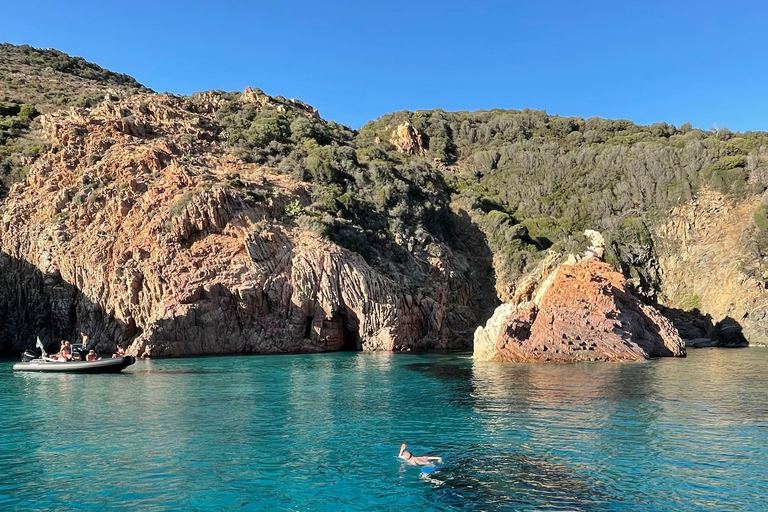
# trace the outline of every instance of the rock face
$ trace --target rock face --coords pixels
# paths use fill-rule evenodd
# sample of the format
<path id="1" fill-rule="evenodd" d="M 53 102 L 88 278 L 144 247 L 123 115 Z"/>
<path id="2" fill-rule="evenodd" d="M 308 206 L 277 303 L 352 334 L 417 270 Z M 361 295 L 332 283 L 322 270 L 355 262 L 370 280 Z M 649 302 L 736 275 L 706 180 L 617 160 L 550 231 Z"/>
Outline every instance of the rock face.
<path id="1" fill-rule="evenodd" d="M 371 267 L 362 257 L 300 228 L 285 215 L 286 204 L 306 204 L 309 196 L 302 183 L 254 164 L 244 164 L 227 155 L 217 141 L 211 104 L 166 96 L 146 95 L 119 101 L 107 99 L 100 107 L 48 114 L 43 120 L 44 135 L 56 149 L 39 158 L 25 181 L 14 186 L 0 213 L 0 350 L 19 350 L 31 346 L 38 335 L 47 343 L 74 338 L 80 331 L 88 334 L 98 350 L 109 352 L 119 344 L 138 356 L 174 356 L 225 353 L 258 353 L 467 347 L 479 318 L 478 293 L 467 261 L 442 245 L 439 258 L 414 247 L 420 271 L 393 277 Z M 242 101 L 269 102 L 269 98 L 250 90 Z M 299 105 L 309 118 L 317 112 Z"/>
<path id="2" fill-rule="evenodd" d="M 407 154 L 422 155 L 425 153 L 425 146 L 422 139 L 422 134 L 408 122 L 396 127 L 393 131 L 389 142 L 395 146 L 398 152 Z"/>
<path id="3" fill-rule="evenodd" d="M 540 362 L 545 361 L 566 362 L 599 360 L 608 361 L 637 361 L 653 357 L 674 356 L 685 356 L 684 343 L 671 323 L 652 307 L 644 305 L 626 290 L 626 279 L 608 264 L 593 255 L 579 261 L 574 258 L 556 267 L 552 258 L 545 262 L 535 285 L 527 287 L 528 299 L 500 306 L 484 328 L 479 326 L 475 334 L 475 359 L 511 362 Z"/>
<path id="4" fill-rule="evenodd" d="M 669 220 L 656 229 L 654 239 L 662 276 L 659 301 L 668 308 L 664 313 L 674 320 L 684 337 L 693 341 L 692 346 L 712 344 L 698 338 L 710 338 L 717 346 L 768 345 L 768 293 L 766 289 L 766 277 L 760 269 L 754 268 L 757 258 L 749 250 L 755 232 L 754 215 L 761 203 L 758 197 L 737 201 L 710 190 L 702 190 L 694 200 L 673 209 Z"/>

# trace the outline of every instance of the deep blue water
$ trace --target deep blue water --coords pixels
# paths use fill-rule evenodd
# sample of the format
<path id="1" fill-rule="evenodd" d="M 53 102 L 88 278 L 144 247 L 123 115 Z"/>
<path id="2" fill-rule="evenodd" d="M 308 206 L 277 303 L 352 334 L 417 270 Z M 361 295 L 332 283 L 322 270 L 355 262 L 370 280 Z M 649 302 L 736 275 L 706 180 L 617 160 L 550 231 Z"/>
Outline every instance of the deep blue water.
<path id="1" fill-rule="evenodd" d="M 11 373 L 11 362 L 0 363 L 0 510 L 38 511 L 295 510 L 361 511 L 502 510 L 620 511 L 768 511 L 768 349 L 723 350 L 691 350 L 688 359 L 619 364 L 513 365 L 474 362 L 465 354 L 406 355 L 355 353 L 283 356 L 216 357 L 139 362 L 120 375 L 44 375 Z M 407 442 L 415 454 L 441 454 L 449 464 L 429 476 L 395 459 L 401 442 Z"/>

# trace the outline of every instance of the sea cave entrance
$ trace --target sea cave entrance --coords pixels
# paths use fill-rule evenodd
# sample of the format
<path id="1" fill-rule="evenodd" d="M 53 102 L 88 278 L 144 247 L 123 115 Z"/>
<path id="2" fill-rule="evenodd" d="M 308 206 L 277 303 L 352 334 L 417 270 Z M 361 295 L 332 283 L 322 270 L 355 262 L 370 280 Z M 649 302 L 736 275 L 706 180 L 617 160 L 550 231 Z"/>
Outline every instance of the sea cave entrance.
<path id="1" fill-rule="evenodd" d="M 337 313 L 329 320 L 323 321 L 321 338 L 324 338 L 326 345 L 330 350 L 341 351 L 362 351 L 362 342 L 359 333 L 357 320 L 344 313 Z"/>
<path id="2" fill-rule="evenodd" d="M 342 325 L 342 338 L 343 342 L 339 351 L 362 351 L 362 342 L 360 338 L 358 330 L 356 326 L 353 328 L 347 318 L 344 315 Z"/>

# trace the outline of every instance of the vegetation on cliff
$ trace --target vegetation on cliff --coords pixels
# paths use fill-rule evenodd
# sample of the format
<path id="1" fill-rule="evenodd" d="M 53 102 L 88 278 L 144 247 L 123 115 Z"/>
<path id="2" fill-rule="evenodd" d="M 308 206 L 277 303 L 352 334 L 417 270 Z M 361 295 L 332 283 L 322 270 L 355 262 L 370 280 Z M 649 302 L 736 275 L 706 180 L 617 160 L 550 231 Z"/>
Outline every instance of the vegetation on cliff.
<path id="1" fill-rule="evenodd" d="M 80 57 L 72 57 L 55 49 L 37 49 L 27 45 L 19 46 L 3 43 L 0 46 L 0 196 L 4 195 L 11 184 L 20 180 L 25 176 L 31 163 L 46 146 L 35 132 L 39 127 L 34 120 L 39 114 L 70 106 L 95 106 L 109 93 L 120 95 L 151 91 L 129 76 L 107 70 Z"/>
<path id="2" fill-rule="evenodd" d="M 384 262 L 396 256 L 391 250 L 381 250 L 381 239 L 397 240 L 428 235 L 449 242 L 467 238 L 460 217 L 448 211 L 462 212 L 483 232 L 494 257 L 498 293 L 502 299 L 511 295 L 517 278 L 540 259 L 543 250 L 554 246 L 570 252 L 583 247 L 581 232 L 588 227 L 602 230 L 609 240 L 607 259 L 631 278 L 632 288 L 653 300 L 659 288 L 659 277 L 653 266 L 651 226 L 667 217 L 669 209 L 693 198 L 703 186 L 739 198 L 763 193 L 768 186 L 768 133 L 733 133 L 725 129 L 705 131 L 685 125 L 678 128 L 663 122 L 644 127 L 625 120 L 565 118 L 534 110 L 512 111 L 446 112 L 442 110 L 393 113 L 368 124 L 356 132 L 301 109 L 265 110 L 242 106 L 237 93 L 227 95 L 218 113 L 224 141 L 240 159 L 269 165 L 311 184 L 313 201 L 300 221 L 342 245 Z M 756 250 L 764 250 L 766 243 L 757 243 Z M 413 138 L 401 144 L 397 137 Z"/>
<path id="3" fill-rule="evenodd" d="M 357 130 L 321 118 L 315 108 L 299 101 L 269 96 L 257 89 L 234 92 L 211 91 L 173 99 L 186 133 L 171 141 L 162 128 L 137 122 L 141 108 L 128 97 L 149 91 L 133 79 L 56 51 L 0 44 L 0 173 L 6 186 L 21 179 L 40 153 L 61 151 L 60 147 L 49 147 L 39 137 L 40 115 L 64 107 L 104 106 L 104 115 L 123 134 L 169 140 L 159 160 L 173 159 L 186 174 L 201 178 L 178 194 L 168 208 L 164 235 L 173 235 L 175 226 L 200 193 L 219 188 L 255 203 L 269 198 L 232 164 L 224 174 L 207 167 L 207 154 L 251 168 L 260 168 L 305 192 L 287 197 L 274 222 L 312 232 L 362 255 L 369 264 L 396 282 L 415 286 L 429 281 L 435 262 L 458 256 L 458 268 L 471 273 L 478 287 L 495 285 L 498 299 L 509 300 L 521 275 L 533 268 L 549 248 L 578 253 L 585 245 L 584 228 L 601 229 L 608 241 L 606 260 L 624 272 L 630 288 L 653 301 L 661 288 L 652 229 L 669 218 L 671 209 L 693 199 L 703 189 L 718 191 L 733 199 L 753 198 L 768 189 L 768 134 L 761 132 L 733 133 L 725 129 L 708 131 L 660 123 L 642 127 L 629 121 L 554 116 L 538 110 L 499 110 L 468 112 L 423 111 L 390 113 Z M 768 209 L 758 208 L 748 244 L 755 262 L 768 252 Z M 100 180 L 88 174 L 77 189 L 67 190 L 65 199 L 76 205 L 98 199 Z M 78 157 L 87 169 L 96 169 L 108 150 L 106 145 Z M 746 263 L 751 276 L 763 276 L 760 264 Z M 495 300 L 480 301 L 489 312 Z M 66 207 L 54 215 L 68 215 Z"/>
<path id="4" fill-rule="evenodd" d="M 440 241 L 457 241 L 449 208 L 450 194 L 439 171 L 425 161 L 375 147 L 361 147 L 356 139 L 357 133 L 349 128 L 320 118 L 315 110 L 300 102 L 268 97 L 258 90 L 243 93 L 215 93 L 220 100 L 216 117 L 221 126 L 220 139 L 233 155 L 245 162 L 268 166 L 311 185 L 311 202 L 301 214 L 293 213 L 299 224 L 356 252 L 380 266 L 407 259 L 400 246 L 417 239 L 424 244 L 427 252 L 438 257 L 440 249 L 428 239 L 433 236 Z"/>
<path id="5" fill-rule="evenodd" d="M 643 269 L 652 255 L 642 248 L 652 246 L 649 225 L 666 217 L 670 208 L 694 197 L 703 186 L 737 197 L 763 193 L 768 186 L 768 133 L 733 133 L 725 129 L 704 131 L 685 125 L 678 128 L 663 122 L 644 127 L 625 120 L 566 118 L 528 109 L 520 111 L 499 110 L 472 112 L 419 111 L 390 114 L 361 128 L 358 141 L 385 140 L 392 127 L 407 122 L 419 132 L 427 149 L 423 158 L 445 168 L 445 179 L 460 204 L 468 206 L 491 242 L 501 234 L 507 243 L 495 244 L 494 252 L 503 254 L 496 276 L 509 282 L 537 257 L 524 243 L 526 233 L 541 248 L 568 240 L 571 235 L 587 228 L 601 229 L 610 240 L 608 259 L 632 277 L 650 296 L 659 283 Z"/>

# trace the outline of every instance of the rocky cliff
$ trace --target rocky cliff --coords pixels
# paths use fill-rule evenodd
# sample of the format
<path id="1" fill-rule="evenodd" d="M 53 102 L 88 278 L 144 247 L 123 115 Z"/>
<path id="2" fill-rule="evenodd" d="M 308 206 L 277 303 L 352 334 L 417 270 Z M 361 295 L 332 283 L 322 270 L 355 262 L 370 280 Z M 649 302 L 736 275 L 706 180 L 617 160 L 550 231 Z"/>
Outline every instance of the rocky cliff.
<path id="1" fill-rule="evenodd" d="M 475 359 L 511 362 L 631 361 L 667 356 L 685 356 L 684 344 L 673 325 L 655 309 L 642 303 L 628 291 L 625 277 L 593 253 L 580 260 L 573 256 L 561 265 L 556 254 L 552 253 L 539 267 L 537 272 L 526 278 L 527 283 L 519 287 L 520 292 L 513 301 L 500 306 L 485 326 L 478 328 L 475 334 L 474 355 Z"/>
<path id="2" fill-rule="evenodd" d="M 414 246 L 410 274 L 374 268 L 359 255 L 299 227 L 294 220 L 310 199 L 306 185 L 268 167 L 236 160 L 225 149 L 216 120 L 217 97 L 213 95 L 195 100 L 159 95 L 137 95 L 122 100 L 108 97 L 99 107 L 55 112 L 42 118 L 43 136 L 53 148 L 37 160 L 26 179 L 13 186 L 0 212 L 0 348 L 15 351 L 31 345 L 38 334 L 48 343 L 86 332 L 100 351 L 110 351 L 117 345 L 129 346 L 128 353 L 141 356 L 172 356 L 221 353 L 264 353 L 339 350 L 398 350 L 466 347 L 484 311 L 476 298 L 483 295 L 465 258 L 437 241 L 430 240 L 433 256 Z M 271 98 L 249 92 L 239 101 L 261 100 L 255 108 L 295 108 L 286 100 L 271 104 Z M 315 117 L 317 112 L 299 105 L 299 116 Z"/>
<path id="3" fill-rule="evenodd" d="M 768 297 L 761 257 L 754 250 L 757 227 L 754 220 L 761 203 L 759 196 L 738 200 L 711 190 L 702 190 L 696 198 L 672 210 L 668 219 L 657 227 L 654 234 L 655 245 L 661 277 L 659 302 L 666 306 L 665 313 L 676 322 L 685 338 L 693 345 L 743 346 L 768 344 Z"/>
<path id="4" fill-rule="evenodd" d="M 584 227 L 597 226 L 608 238 L 606 260 L 624 273 L 627 292 L 658 306 L 692 345 L 768 344 L 768 267 L 768 206 L 759 199 L 768 189 L 768 132 L 704 131 L 685 125 L 639 125 L 623 120 L 565 118 L 530 109 L 467 112 L 425 111 L 389 113 L 357 130 L 326 120 L 310 105 L 247 88 L 244 93 L 207 92 L 181 97 L 153 95 L 132 78 L 56 51 L 0 44 L 0 320 L 0 351 L 20 350 L 37 335 L 52 341 L 86 332 L 103 349 L 130 344 L 132 353 L 155 355 L 355 349 L 469 348 L 471 333 L 504 300 L 508 311 L 491 322 L 502 325 L 513 304 L 523 324 L 536 324 L 543 294 L 558 274 L 549 250 L 561 254 L 582 251 Z M 597 307 L 633 307 L 602 296 L 604 287 L 589 288 Z M 598 282 L 615 282 L 600 269 Z"/>

